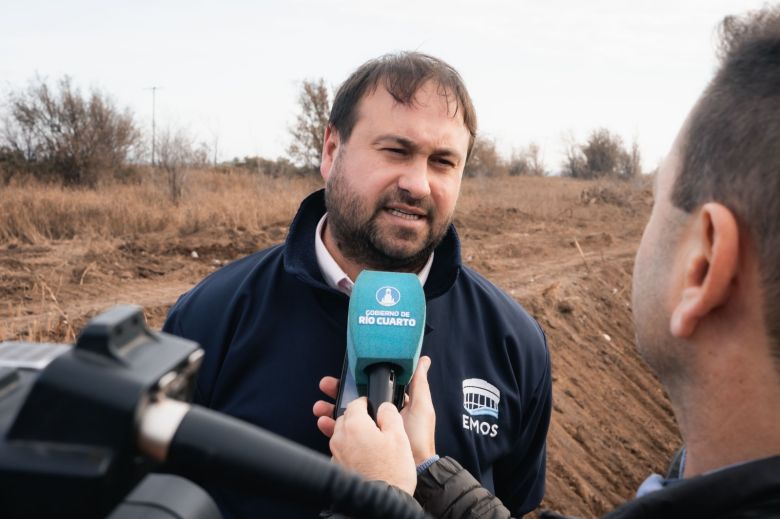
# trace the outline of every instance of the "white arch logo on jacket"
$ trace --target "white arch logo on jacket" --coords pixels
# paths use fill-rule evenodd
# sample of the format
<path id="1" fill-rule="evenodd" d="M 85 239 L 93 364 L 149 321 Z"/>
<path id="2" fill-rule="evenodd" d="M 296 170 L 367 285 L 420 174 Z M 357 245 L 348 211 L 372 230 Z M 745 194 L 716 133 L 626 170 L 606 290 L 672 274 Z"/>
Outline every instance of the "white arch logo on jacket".
<path id="1" fill-rule="evenodd" d="M 477 416 L 488 415 L 498 419 L 498 406 L 500 399 L 500 393 L 499 389 L 482 379 L 473 378 L 463 380 L 464 409 L 472 416 Z"/>
<path id="2" fill-rule="evenodd" d="M 463 380 L 462 384 L 464 399 L 464 408 L 467 413 L 462 416 L 462 425 L 464 429 L 483 436 L 494 437 L 498 435 L 498 424 L 485 421 L 476 417 L 491 417 L 497 420 L 499 414 L 498 407 L 500 400 L 500 392 L 498 388 L 482 379 L 473 378 Z"/>

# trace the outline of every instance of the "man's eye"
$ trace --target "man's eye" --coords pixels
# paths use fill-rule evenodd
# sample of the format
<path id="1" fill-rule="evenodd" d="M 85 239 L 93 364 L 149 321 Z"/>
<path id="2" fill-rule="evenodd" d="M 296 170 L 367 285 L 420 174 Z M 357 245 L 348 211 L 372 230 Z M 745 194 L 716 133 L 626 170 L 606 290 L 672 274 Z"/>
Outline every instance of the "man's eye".
<path id="1" fill-rule="evenodd" d="M 386 151 L 393 154 L 400 155 L 405 155 L 406 151 L 404 149 L 400 148 L 384 148 L 384 151 Z"/>
<path id="2" fill-rule="evenodd" d="M 437 158 L 433 161 L 439 165 L 447 167 L 454 167 L 454 163 L 450 160 L 442 158 Z"/>

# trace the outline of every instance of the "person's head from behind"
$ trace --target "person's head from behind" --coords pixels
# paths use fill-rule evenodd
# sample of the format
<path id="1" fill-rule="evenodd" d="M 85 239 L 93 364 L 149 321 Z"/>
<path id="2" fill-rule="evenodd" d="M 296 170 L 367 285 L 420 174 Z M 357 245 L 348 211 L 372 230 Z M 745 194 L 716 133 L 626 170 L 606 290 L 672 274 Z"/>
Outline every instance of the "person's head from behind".
<path id="1" fill-rule="evenodd" d="M 721 66 L 693 109 L 656 177 L 656 200 L 637 255 L 634 276 L 633 308 L 639 350 L 661 378 L 681 418 L 687 404 L 711 390 L 714 402 L 726 386 L 737 401 L 741 390 L 770 392 L 762 397 L 775 398 L 780 387 L 780 186 L 780 7 L 738 17 L 728 17 L 722 24 Z M 762 381 L 761 385 L 739 384 L 738 377 L 754 377 Z"/>
<path id="2" fill-rule="evenodd" d="M 458 72 L 441 60 L 414 51 L 383 56 L 361 65 L 341 86 L 334 99 L 325 140 L 321 170 L 326 183 L 326 206 L 328 213 L 328 229 L 343 256 L 355 263 L 381 270 L 418 270 L 444 236 L 451 221 L 459 192 L 462 173 L 476 133 L 476 117 L 471 99 Z"/>

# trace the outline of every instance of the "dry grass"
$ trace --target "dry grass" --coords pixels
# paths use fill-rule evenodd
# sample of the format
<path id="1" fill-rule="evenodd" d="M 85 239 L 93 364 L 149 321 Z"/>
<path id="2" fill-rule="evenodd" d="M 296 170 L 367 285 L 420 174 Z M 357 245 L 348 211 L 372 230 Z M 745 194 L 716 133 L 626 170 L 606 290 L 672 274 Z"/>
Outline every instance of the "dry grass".
<path id="1" fill-rule="evenodd" d="M 189 234 L 206 227 L 233 228 L 255 231 L 270 223 L 289 220 L 301 198 L 318 187 L 317 180 L 300 178 L 276 179 L 239 172 L 218 173 L 207 171 L 190 172 L 183 201 L 177 207 L 171 204 L 165 190 L 164 178 L 146 177 L 141 183 L 133 185 L 114 184 L 92 189 L 64 189 L 60 187 L 30 182 L 0 188 L 0 214 L 5 215 L 0 221 L 0 243 L 19 242 L 29 244 L 40 244 L 50 240 L 87 239 L 104 239 L 120 236 L 172 230 L 182 234 Z"/>
<path id="2" fill-rule="evenodd" d="M 46 317 L 40 320 L 32 320 L 30 324 L 18 330 L 13 326 L 0 321 L 0 341 L 10 337 L 14 340 L 33 342 L 58 342 L 71 343 L 75 341 L 77 332 L 71 319 L 61 305 L 56 293 L 60 287 L 53 288 L 40 276 L 35 276 L 35 281 L 28 291 L 27 299 L 33 301 L 39 308 L 52 308 L 55 312 L 46 314 Z M 21 318 L 23 314 L 22 306 L 9 303 L 7 305 L 7 315 L 11 318 Z"/>
<path id="3" fill-rule="evenodd" d="M 163 176 L 146 175 L 139 184 L 111 184 L 94 189 L 64 189 L 60 187 L 30 182 L 0 188 L 0 244 L 8 243 L 41 244 L 53 240 L 87 239 L 96 240 L 166 231 L 186 235 L 205 229 L 234 229 L 255 232 L 269 225 L 289 222 L 302 198 L 322 184 L 318 178 L 271 178 L 243 172 L 194 171 L 188 176 L 182 201 L 177 207 L 168 200 Z M 583 205 L 582 193 L 593 186 L 594 182 L 560 178 L 508 177 L 497 179 L 465 179 L 457 213 L 462 216 L 489 208 L 514 208 L 526 215 L 542 219 L 570 216 Z M 618 182 L 605 183 L 609 192 L 619 197 L 630 197 L 631 186 Z"/>
<path id="4" fill-rule="evenodd" d="M 487 208 L 496 209 L 505 209 L 512 208 L 526 215 L 541 220 L 549 220 L 561 217 L 586 216 L 586 207 L 591 200 L 588 195 L 594 192 L 593 202 L 613 203 L 623 201 L 627 206 L 639 194 L 646 190 L 647 179 L 643 177 L 631 182 L 616 180 L 581 180 L 557 177 L 519 177 L 465 179 L 463 184 L 458 209 L 459 216 L 467 216 L 476 211 L 481 211 Z"/>
<path id="5" fill-rule="evenodd" d="M 588 183 L 576 180 L 560 178 L 528 177 L 506 177 L 498 179 L 484 178 L 466 179 L 463 184 L 458 209 L 460 215 L 466 216 L 475 211 L 479 211 L 489 207 L 497 209 L 514 208 L 523 213 L 542 219 L 547 219 L 556 216 L 579 202 L 580 193 Z"/>

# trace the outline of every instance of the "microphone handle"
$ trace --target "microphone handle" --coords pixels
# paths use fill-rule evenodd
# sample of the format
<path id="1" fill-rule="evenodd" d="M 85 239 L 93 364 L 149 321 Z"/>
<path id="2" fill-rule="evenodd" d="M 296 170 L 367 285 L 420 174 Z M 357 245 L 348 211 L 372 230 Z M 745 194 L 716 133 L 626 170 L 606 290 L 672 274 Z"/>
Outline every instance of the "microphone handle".
<path id="1" fill-rule="evenodd" d="M 397 368 L 394 364 L 388 363 L 378 363 L 366 368 L 366 372 L 368 379 L 367 389 L 368 411 L 370 416 L 376 421 L 376 414 L 380 405 L 385 402 L 389 402 L 393 403 L 395 399 L 396 379 L 396 372 Z"/>

